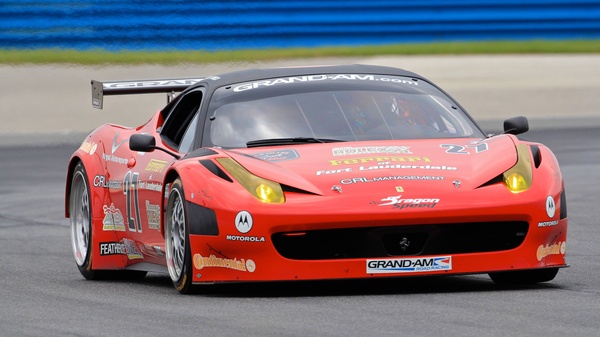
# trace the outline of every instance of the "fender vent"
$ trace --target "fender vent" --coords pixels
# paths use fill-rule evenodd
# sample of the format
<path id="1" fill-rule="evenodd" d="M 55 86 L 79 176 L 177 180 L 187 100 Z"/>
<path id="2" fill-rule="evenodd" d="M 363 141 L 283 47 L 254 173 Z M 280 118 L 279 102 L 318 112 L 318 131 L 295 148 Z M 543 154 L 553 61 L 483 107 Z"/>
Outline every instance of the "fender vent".
<path id="1" fill-rule="evenodd" d="M 207 159 L 203 160 L 198 161 L 212 173 L 217 176 L 227 181 L 232 182 L 233 182 L 232 178 L 231 178 L 218 166 L 211 160 Z"/>
<path id="2" fill-rule="evenodd" d="M 535 145 L 531 145 L 530 147 L 534 163 L 535 167 L 535 168 L 539 168 L 540 165 L 542 160 L 540 151 L 539 146 Z"/>
<path id="3" fill-rule="evenodd" d="M 560 203 L 560 218 L 561 220 L 567 218 L 567 208 L 566 193 L 564 189 L 563 190 L 561 193 L 560 198 L 561 205 Z"/>

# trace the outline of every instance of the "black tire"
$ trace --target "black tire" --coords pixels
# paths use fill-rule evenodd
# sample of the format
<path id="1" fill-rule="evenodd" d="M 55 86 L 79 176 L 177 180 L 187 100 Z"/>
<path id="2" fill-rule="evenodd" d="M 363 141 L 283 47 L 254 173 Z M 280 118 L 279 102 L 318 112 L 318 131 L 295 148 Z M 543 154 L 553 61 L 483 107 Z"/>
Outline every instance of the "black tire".
<path id="1" fill-rule="evenodd" d="M 165 222 L 165 246 L 168 271 L 174 286 L 177 291 L 183 294 L 191 293 L 195 289 L 192 285 L 192 262 L 189 238 L 189 230 L 187 213 L 183 188 L 182 183 L 180 179 L 176 179 L 172 184 L 167 203 Z"/>
<path id="2" fill-rule="evenodd" d="M 546 268 L 548 269 L 527 270 L 517 271 L 497 272 L 489 274 L 490 278 L 498 285 L 525 285 L 551 281 L 554 279 L 558 272 L 559 268 Z"/>
<path id="3" fill-rule="evenodd" d="M 76 264 L 81 274 L 88 280 L 114 279 L 125 280 L 129 280 L 142 279 L 148 273 L 144 271 L 124 270 L 93 270 L 91 248 L 95 244 L 92 232 L 92 202 L 90 198 L 90 190 L 88 181 L 86 171 L 81 161 L 76 166 L 73 172 L 69 197 L 69 208 L 71 232 L 71 242 Z"/>

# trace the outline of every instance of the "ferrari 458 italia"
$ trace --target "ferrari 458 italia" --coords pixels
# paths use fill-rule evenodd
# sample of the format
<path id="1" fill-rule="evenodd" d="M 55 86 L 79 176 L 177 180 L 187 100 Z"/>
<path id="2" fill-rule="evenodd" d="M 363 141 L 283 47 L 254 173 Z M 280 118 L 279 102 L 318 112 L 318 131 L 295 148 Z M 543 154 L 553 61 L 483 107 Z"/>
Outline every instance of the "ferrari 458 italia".
<path id="1" fill-rule="evenodd" d="M 77 267 L 86 279 L 144 277 L 148 271 L 168 274 L 178 292 L 187 293 L 197 285 L 225 282 L 326 280 L 486 273 L 497 283 L 532 283 L 550 281 L 565 264 L 567 212 L 563 178 L 556 158 L 546 146 L 516 137 L 529 129 L 526 117 L 507 118 L 502 135 L 486 135 L 456 101 L 428 80 L 412 72 L 388 67 L 359 65 L 244 70 L 210 77 L 92 82 L 92 104 L 101 109 L 106 95 L 166 93 L 171 100 L 144 124 L 135 128 L 106 124 L 91 132 L 69 160 L 66 184 L 65 215 L 70 218 L 72 247 Z"/>

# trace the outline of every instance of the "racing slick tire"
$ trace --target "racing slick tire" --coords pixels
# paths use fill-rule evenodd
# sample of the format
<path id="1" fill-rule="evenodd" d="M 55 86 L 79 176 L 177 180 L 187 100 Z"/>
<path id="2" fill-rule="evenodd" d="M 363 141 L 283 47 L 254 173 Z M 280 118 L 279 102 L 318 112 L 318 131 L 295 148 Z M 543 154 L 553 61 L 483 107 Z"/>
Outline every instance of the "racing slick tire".
<path id="1" fill-rule="evenodd" d="M 188 220 L 182 181 L 177 178 L 173 183 L 169 193 L 165 221 L 165 248 L 166 252 L 167 268 L 175 289 L 180 293 L 184 294 L 193 292 L 192 281 L 192 267 Z"/>
<path id="2" fill-rule="evenodd" d="M 148 273 L 144 271 L 124 270 L 92 270 L 92 257 L 91 248 L 94 242 L 92 231 L 92 206 L 90 196 L 90 190 L 86 172 L 83 164 L 79 162 L 74 169 L 71 182 L 71 186 L 69 198 L 69 207 L 72 249 L 78 269 L 85 279 L 91 280 L 110 279 L 133 280 L 143 278 Z"/>
<path id="3" fill-rule="evenodd" d="M 546 268 L 548 269 L 529 270 L 515 271 L 501 272 L 489 273 L 490 278 L 498 285 L 523 285 L 532 284 L 550 281 L 554 279 L 558 272 L 559 268 Z"/>

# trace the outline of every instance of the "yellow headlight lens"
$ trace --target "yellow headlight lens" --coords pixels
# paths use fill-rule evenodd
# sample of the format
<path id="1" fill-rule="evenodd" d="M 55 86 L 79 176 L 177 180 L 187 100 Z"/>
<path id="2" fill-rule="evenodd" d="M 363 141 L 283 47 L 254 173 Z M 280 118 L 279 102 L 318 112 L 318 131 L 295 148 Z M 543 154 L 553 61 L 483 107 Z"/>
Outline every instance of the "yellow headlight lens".
<path id="1" fill-rule="evenodd" d="M 529 186 L 528 185 L 525 179 L 521 174 L 514 172 L 512 173 L 504 176 L 504 181 L 507 186 L 511 191 L 516 193 L 521 192 L 527 190 Z"/>
<path id="2" fill-rule="evenodd" d="M 530 188 L 532 183 L 532 168 L 529 149 L 527 145 L 521 144 L 517 146 L 517 163 L 511 168 L 503 174 L 504 182 L 507 187 L 511 192 L 516 193 L 524 192 Z"/>
<path id="3" fill-rule="evenodd" d="M 234 160 L 230 158 L 218 158 L 217 160 L 241 185 L 250 193 L 262 202 L 269 203 L 282 203 L 286 201 L 281 186 L 276 182 L 259 177 L 251 173 Z"/>
<path id="4" fill-rule="evenodd" d="M 260 184 L 256 189 L 256 193 L 259 199 L 260 200 L 264 202 L 273 203 L 278 203 L 282 202 L 281 197 L 272 187 L 265 184 Z"/>

